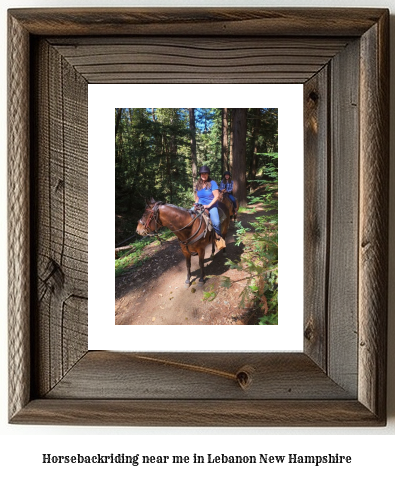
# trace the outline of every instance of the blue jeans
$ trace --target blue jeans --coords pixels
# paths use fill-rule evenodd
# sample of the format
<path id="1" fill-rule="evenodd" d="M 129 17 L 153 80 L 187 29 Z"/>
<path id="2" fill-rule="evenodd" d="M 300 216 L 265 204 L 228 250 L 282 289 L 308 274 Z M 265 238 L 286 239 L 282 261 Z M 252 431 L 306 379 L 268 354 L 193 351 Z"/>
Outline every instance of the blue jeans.
<path id="1" fill-rule="evenodd" d="M 232 202 L 234 206 L 234 209 L 238 208 L 237 207 L 236 198 L 235 200 L 234 196 L 228 193 L 228 196 L 229 198 Z"/>
<path id="2" fill-rule="evenodd" d="M 216 204 L 209 209 L 210 218 L 214 229 L 217 234 L 221 235 L 221 228 L 219 214 Z"/>

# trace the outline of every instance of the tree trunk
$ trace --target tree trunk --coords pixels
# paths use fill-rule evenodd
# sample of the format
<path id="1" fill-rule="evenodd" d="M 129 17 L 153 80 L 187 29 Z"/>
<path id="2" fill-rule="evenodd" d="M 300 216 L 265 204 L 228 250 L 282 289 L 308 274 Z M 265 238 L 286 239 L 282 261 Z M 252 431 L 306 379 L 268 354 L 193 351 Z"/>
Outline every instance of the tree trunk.
<path id="1" fill-rule="evenodd" d="M 192 173 L 193 191 L 195 191 L 195 188 L 197 180 L 197 165 L 196 142 L 196 136 L 195 119 L 195 115 L 194 108 L 189 108 L 190 129 L 191 137 L 191 159 Z"/>
<path id="2" fill-rule="evenodd" d="M 116 160 L 116 165 L 121 165 L 119 166 L 123 167 L 123 158 L 124 154 L 123 147 L 123 128 L 119 128 L 121 121 L 122 116 L 123 108 L 117 108 L 116 111 L 115 132 L 115 136 L 116 154 L 115 152 Z"/>
<path id="3" fill-rule="evenodd" d="M 173 202 L 173 184 L 172 171 L 174 166 L 177 165 L 177 161 L 178 149 L 176 133 L 174 129 L 173 130 L 170 139 L 170 158 L 169 169 L 170 191 L 170 201 Z M 173 118 L 170 123 L 173 124 Z"/>
<path id="4" fill-rule="evenodd" d="M 222 174 L 227 170 L 229 170 L 229 159 L 228 155 L 229 151 L 228 144 L 228 119 L 227 117 L 228 113 L 228 109 L 223 107 L 222 112 Z"/>
<path id="5" fill-rule="evenodd" d="M 234 135 L 233 130 L 234 118 L 235 110 L 233 107 L 230 112 L 230 131 L 229 150 L 229 168 L 230 172 L 233 172 L 233 159 L 234 153 L 233 155 Z"/>
<path id="6" fill-rule="evenodd" d="M 172 158 L 172 151 L 173 149 L 171 136 L 170 139 L 169 143 L 166 135 L 164 135 L 164 146 L 166 162 L 166 180 L 168 188 L 170 199 L 171 204 L 173 200 L 173 191 L 172 176 L 171 172 Z"/>
<path id="7" fill-rule="evenodd" d="M 141 164 L 142 160 L 143 152 L 144 150 L 144 156 L 147 156 L 146 155 L 145 147 L 143 137 L 140 140 L 140 148 L 141 154 L 138 155 L 136 168 L 132 178 L 132 180 L 129 197 L 129 206 L 127 207 L 131 208 L 133 203 L 133 198 L 135 193 L 136 187 L 139 181 L 140 177 Z M 145 157 L 143 158 L 146 159 Z"/>
<path id="8" fill-rule="evenodd" d="M 121 117 L 123 108 L 117 108 L 116 111 L 116 117 L 115 130 L 115 134 L 116 136 L 119 128 L 119 126 Z"/>
<path id="9" fill-rule="evenodd" d="M 253 149 L 250 167 L 250 180 L 255 180 L 257 171 L 258 161 L 258 143 L 260 130 L 261 120 L 261 116 L 260 109 L 255 109 L 255 116 L 253 126 Z"/>
<path id="10" fill-rule="evenodd" d="M 247 206 L 246 173 L 246 144 L 247 122 L 247 108 L 236 108 L 234 111 L 234 115 L 232 123 L 233 139 L 233 167 L 234 195 L 238 198 L 240 206 Z"/>

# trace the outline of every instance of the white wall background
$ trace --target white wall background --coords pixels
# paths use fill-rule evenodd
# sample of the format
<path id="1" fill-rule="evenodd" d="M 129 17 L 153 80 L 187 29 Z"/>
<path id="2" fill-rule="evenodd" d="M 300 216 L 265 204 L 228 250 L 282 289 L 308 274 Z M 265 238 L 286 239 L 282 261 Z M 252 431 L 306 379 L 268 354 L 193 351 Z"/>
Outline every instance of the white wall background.
<path id="1" fill-rule="evenodd" d="M 11 426 L 7 424 L 7 257 L 6 225 L 7 221 L 6 202 L 6 97 L 7 93 L 6 72 L 6 49 L 7 39 L 6 12 L 8 8 L 27 7 L 109 7 L 134 6 L 147 7 L 174 6 L 185 7 L 187 2 L 181 0 L 147 1 L 119 1 L 89 0 L 84 2 L 53 0 L 3 0 L 0 9 L 0 105 L 0 338 L 0 451 L 0 472 L 3 476 L 28 474 L 46 476 L 68 476 L 72 473 L 80 477 L 92 472 L 99 476 L 107 476 L 109 472 L 122 476 L 164 474 L 196 476 L 211 470 L 215 473 L 223 471 L 234 473 L 247 471 L 244 465 L 234 468 L 229 465 L 196 466 L 180 465 L 162 468 L 157 465 L 144 468 L 116 465 L 42 465 L 42 453 L 49 453 L 62 455 L 76 453 L 172 454 L 204 454 L 208 453 L 249 454 L 267 453 L 280 454 L 296 453 L 308 455 L 335 453 L 352 456 L 352 465 L 293 465 L 284 469 L 274 465 L 261 465 L 265 468 L 248 467 L 248 474 L 261 477 L 266 471 L 278 473 L 291 471 L 293 476 L 328 476 L 334 472 L 342 476 L 359 472 L 362 477 L 382 472 L 387 476 L 393 472 L 392 454 L 395 443 L 395 301 L 393 292 L 395 284 L 395 217 L 395 167 L 394 137 L 391 138 L 391 164 L 390 243 L 392 247 L 390 255 L 388 408 L 389 417 L 387 427 L 378 429 L 356 428 L 309 429 L 305 428 L 260 429 L 243 429 L 105 428 Z M 327 0 L 270 2 L 262 0 L 244 2 L 240 0 L 195 0 L 186 6 L 233 7 L 385 7 L 391 10 L 391 67 L 392 83 L 395 79 L 395 0 Z M 392 90 L 391 99 L 391 122 L 395 125 L 395 98 Z M 3 474 L 9 468 L 11 472 Z"/>

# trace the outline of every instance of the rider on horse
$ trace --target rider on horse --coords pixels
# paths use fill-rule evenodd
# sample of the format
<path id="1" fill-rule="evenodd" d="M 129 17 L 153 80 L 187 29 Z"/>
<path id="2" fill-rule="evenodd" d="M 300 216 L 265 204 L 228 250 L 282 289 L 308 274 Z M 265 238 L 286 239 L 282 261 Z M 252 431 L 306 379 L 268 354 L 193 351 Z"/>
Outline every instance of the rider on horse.
<path id="1" fill-rule="evenodd" d="M 236 214 L 237 210 L 237 203 L 235 197 L 232 195 L 233 191 L 233 180 L 231 180 L 231 175 L 229 171 L 225 171 L 222 178 L 220 185 L 220 191 L 228 194 L 229 199 L 232 201 L 234 207 L 234 211 Z"/>
<path id="2" fill-rule="evenodd" d="M 217 238 L 221 238 L 221 227 L 217 203 L 219 196 L 219 191 L 217 183 L 210 178 L 210 170 L 208 166 L 202 166 L 199 171 L 200 177 L 196 185 L 195 196 L 195 200 L 197 204 L 201 204 L 209 213 L 213 228 L 216 233 Z"/>

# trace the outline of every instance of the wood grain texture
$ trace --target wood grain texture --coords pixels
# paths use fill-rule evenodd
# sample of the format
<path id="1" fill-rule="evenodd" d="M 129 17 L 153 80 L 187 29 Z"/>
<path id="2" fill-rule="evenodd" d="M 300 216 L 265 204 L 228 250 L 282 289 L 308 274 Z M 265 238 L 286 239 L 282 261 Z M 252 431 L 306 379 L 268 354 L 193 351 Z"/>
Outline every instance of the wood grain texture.
<path id="1" fill-rule="evenodd" d="M 275 426 L 377 426 L 385 424 L 385 366 L 388 209 L 388 11 L 380 9 L 301 10 L 293 9 L 200 9 L 153 10 L 149 9 L 27 9 L 10 11 L 9 54 L 9 118 L 10 245 L 13 259 L 10 263 L 10 423 L 32 423 L 88 425 Z M 212 67 L 220 57 L 236 63 L 239 69 L 228 82 L 305 82 L 306 164 L 313 169 L 305 174 L 312 187 L 310 208 L 306 209 L 307 252 L 318 259 L 306 263 L 313 277 L 305 280 L 313 303 L 306 306 L 305 354 L 266 354 L 152 355 L 87 352 L 87 83 L 93 81 L 131 81 L 210 82 L 218 79 Z M 218 63 L 222 73 L 228 69 L 225 61 Z M 279 70 L 273 52 L 281 58 Z M 30 355 L 30 327 L 33 349 Z"/>
<path id="2" fill-rule="evenodd" d="M 67 36 L 78 35 L 163 35 L 232 36 L 236 35 L 263 36 L 325 36 L 332 37 L 348 35 L 359 36 L 375 24 L 385 9 L 309 8 L 265 8 L 160 8 L 156 9 L 144 8 L 66 8 L 64 9 L 14 9 L 9 11 L 27 30 L 36 35 L 63 35 Z"/>
<path id="3" fill-rule="evenodd" d="M 88 242 L 88 219 L 87 202 L 88 198 L 87 85 L 85 80 L 43 39 L 35 44 L 36 60 L 34 64 L 37 90 L 33 133 L 38 142 L 35 149 L 36 185 L 34 199 L 36 217 L 34 233 L 36 238 L 35 249 L 37 272 L 37 281 L 35 293 L 36 323 L 36 339 L 38 346 L 35 351 L 36 388 L 35 393 L 41 395 L 53 387 L 87 350 Z"/>
<path id="4" fill-rule="evenodd" d="M 286 354 L 278 353 L 255 354 L 247 353 L 190 353 L 123 353 L 90 351 L 84 356 L 56 387 L 47 394 L 45 398 L 112 399 L 193 399 L 197 397 L 201 399 L 260 399 L 264 400 L 273 399 L 289 400 L 298 398 L 303 400 L 325 398 L 339 399 L 356 398 L 335 383 L 305 354 L 290 353 Z M 243 372 L 249 376 L 249 387 L 240 386 L 238 378 Z"/>
<path id="5" fill-rule="evenodd" d="M 330 107 L 330 65 L 322 69 L 304 85 L 304 209 L 304 350 L 323 370 L 327 371 L 327 315 L 328 299 L 327 294 L 328 272 L 329 238 L 330 228 L 329 217 L 330 210 L 329 206 L 330 196 L 329 184 L 330 166 L 330 132 L 328 123 Z"/>
<path id="6" fill-rule="evenodd" d="M 328 286 L 328 373 L 337 383 L 356 395 L 357 391 L 357 355 L 358 273 L 358 196 L 359 126 L 359 42 L 355 41 L 349 45 L 334 58 L 331 69 L 331 152 L 330 157 L 331 165 L 330 222 Z"/>
<path id="7" fill-rule="evenodd" d="M 223 38 L 169 37 L 135 37 L 101 38 L 94 37 L 82 38 L 67 39 L 55 38 L 50 40 L 53 47 L 90 83 L 143 83 L 186 82 L 219 83 L 240 82 L 303 83 L 310 78 L 348 44 L 351 39 L 341 38 L 330 41 L 318 38 L 311 42 L 301 39 L 290 40 L 285 38 L 278 39 L 268 38 L 263 39 L 228 37 Z"/>
<path id="8" fill-rule="evenodd" d="M 56 425 L 115 426 L 166 426 L 171 425 L 181 427 L 188 426 L 211 427 L 257 427 L 261 426 L 300 427 L 317 426 L 328 427 L 335 426 L 339 427 L 384 426 L 384 422 L 380 421 L 356 400 L 251 400 L 128 400 L 50 400 L 33 400 L 13 419 L 11 423 Z"/>
<path id="9" fill-rule="evenodd" d="M 25 29 L 10 16 L 8 25 L 9 31 L 8 53 L 9 57 L 8 70 L 8 132 L 9 136 L 8 151 L 8 268 L 9 272 L 8 291 L 8 298 L 9 314 L 8 319 L 9 341 L 8 353 L 9 359 L 9 416 L 11 417 L 28 403 L 30 396 L 30 280 L 30 223 L 28 219 L 30 214 L 29 201 L 30 189 L 29 146 L 30 142 L 29 127 L 29 72 L 26 67 L 29 60 L 29 36 Z"/>
<path id="10" fill-rule="evenodd" d="M 389 192 L 389 39 L 389 15 L 387 14 L 361 38 L 361 111 L 369 113 L 361 116 L 360 148 L 361 152 L 360 167 L 360 211 L 361 215 L 359 237 L 359 399 L 365 406 L 379 417 L 384 417 L 386 409 L 385 393 L 386 389 L 386 341 L 388 282 L 388 234 Z"/>

